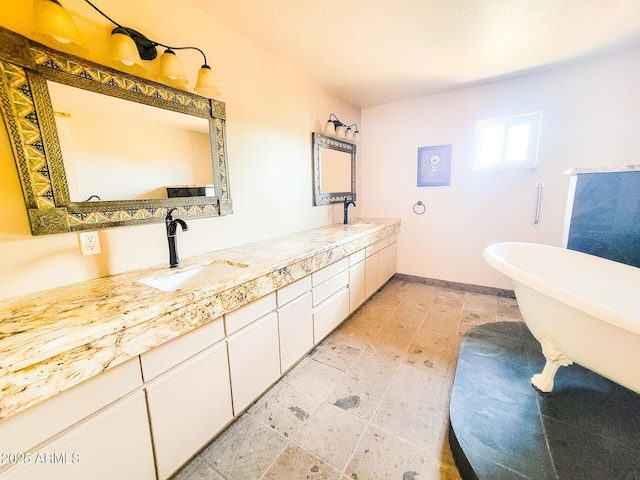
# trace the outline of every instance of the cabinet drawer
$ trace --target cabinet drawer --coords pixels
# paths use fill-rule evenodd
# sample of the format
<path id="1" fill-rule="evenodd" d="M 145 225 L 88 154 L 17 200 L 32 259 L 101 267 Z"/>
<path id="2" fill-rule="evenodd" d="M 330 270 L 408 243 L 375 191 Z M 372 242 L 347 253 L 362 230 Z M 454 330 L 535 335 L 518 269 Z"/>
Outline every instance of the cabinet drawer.
<path id="1" fill-rule="evenodd" d="M 124 363 L 106 371 L 25 410 L 0 421 L 0 452 L 24 452 L 91 414 L 131 392 L 142 385 L 142 379 L 138 356 Z"/>
<path id="2" fill-rule="evenodd" d="M 225 315 L 226 335 L 230 335 L 246 326 L 250 323 L 276 309 L 276 293 L 273 292 L 234 311 Z"/>
<path id="3" fill-rule="evenodd" d="M 164 372 L 184 361 L 194 355 L 224 338 L 224 322 L 222 316 L 212 322 L 196 329 L 140 355 L 143 376 L 145 381 L 149 381 Z"/>
<path id="4" fill-rule="evenodd" d="M 337 293 L 314 310 L 313 318 L 314 324 L 314 341 L 316 345 L 349 315 L 349 288 L 345 288 Z"/>
<path id="5" fill-rule="evenodd" d="M 250 325 L 228 338 L 229 366 L 231 379 L 234 415 L 238 415 L 279 378 L 281 373 L 280 362 L 277 314 L 274 312 Z"/>
<path id="6" fill-rule="evenodd" d="M 366 251 L 367 250 L 363 249 L 359 251 L 354 253 L 349 256 L 349 265 L 350 267 L 364 260 L 366 255 Z"/>
<path id="7" fill-rule="evenodd" d="M 349 281 L 349 270 L 344 270 L 322 283 L 314 287 L 312 291 L 313 293 L 313 305 L 314 307 L 318 305 L 342 288 L 348 285 Z"/>
<path id="8" fill-rule="evenodd" d="M 311 289 L 311 277 L 310 275 L 286 286 L 280 289 L 276 292 L 277 296 L 277 304 L 279 308 L 286 304 L 305 293 L 307 291 Z"/>
<path id="9" fill-rule="evenodd" d="M 366 256 L 368 257 L 378 252 L 384 248 L 388 245 L 388 237 L 386 238 L 381 240 L 370 246 L 366 247 Z"/>
<path id="10" fill-rule="evenodd" d="M 346 257 L 332 264 L 317 271 L 312 274 L 312 284 L 314 287 L 340 272 L 347 269 L 349 265 L 349 259 L 350 258 Z"/>

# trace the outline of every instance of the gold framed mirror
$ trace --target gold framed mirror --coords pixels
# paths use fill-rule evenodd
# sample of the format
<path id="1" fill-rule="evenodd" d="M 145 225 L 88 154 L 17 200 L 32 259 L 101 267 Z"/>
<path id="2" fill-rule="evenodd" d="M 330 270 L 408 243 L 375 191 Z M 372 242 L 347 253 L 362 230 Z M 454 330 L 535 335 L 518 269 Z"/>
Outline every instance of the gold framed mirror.
<path id="1" fill-rule="evenodd" d="M 225 107 L 224 103 L 147 80 L 49 48 L 0 27 L 0 105 L 17 167 L 33 235 L 69 232 L 164 221 L 168 209 L 173 208 L 183 218 L 213 217 L 232 213 L 227 160 Z M 204 170 L 211 173 L 206 195 L 165 198 L 157 193 L 158 189 L 165 190 L 163 185 L 147 188 L 156 192 L 131 194 L 132 198 L 84 201 L 77 195 L 70 195 L 70 182 L 74 191 L 75 178 L 63 156 L 61 140 L 66 134 L 58 129 L 48 82 L 53 82 L 89 92 L 93 95 L 109 96 L 157 110 L 151 115 L 158 118 L 165 111 L 191 118 L 204 119 L 205 146 L 195 156 L 209 163 Z M 146 158 L 147 165 L 139 168 L 137 178 L 129 178 L 135 169 L 122 167 L 107 182 L 128 182 L 133 185 L 154 174 L 159 162 L 150 163 L 156 154 L 152 154 Z M 133 150 L 145 151 L 149 149 L 141 140 L 149 135 L 140 133 L 136 139 L 123 141 L 111 137 L 102 143 L 121 143 Z M 96 138 L 103 129 L 94 128 L 86 137 Z M 111 161 L 93 167 L 94 172 L 108 167 Z M 185 187 L 183 177 L 171 183 Z M 171 177 L 166 176 L 161 181 L 167 183 Z"/>
<path id="2" fill-rule="evenodd" d="M 314 181 L 314 206 L 327 205 L 356 199 L 356 145 L 339 139 L 317 133 L 312 133 Z"/>

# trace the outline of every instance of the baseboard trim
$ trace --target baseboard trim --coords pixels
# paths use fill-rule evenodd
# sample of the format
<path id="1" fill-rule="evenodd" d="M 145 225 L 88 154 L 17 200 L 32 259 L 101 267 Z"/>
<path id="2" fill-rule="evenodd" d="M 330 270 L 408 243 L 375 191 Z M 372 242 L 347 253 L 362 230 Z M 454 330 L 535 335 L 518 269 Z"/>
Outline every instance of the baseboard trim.
<path id="1" fill-rule="evenodd" d="M 515 295 L 513 290 L 484 286 L 463 283 L 410 275 L 406 274 L 396 273 L 393 278 L 404 281 L 436 286 L 443 288 L 450 288 L 475 293 L 491 295 L 495 295 L 500 297 L 515 298 Z"/>

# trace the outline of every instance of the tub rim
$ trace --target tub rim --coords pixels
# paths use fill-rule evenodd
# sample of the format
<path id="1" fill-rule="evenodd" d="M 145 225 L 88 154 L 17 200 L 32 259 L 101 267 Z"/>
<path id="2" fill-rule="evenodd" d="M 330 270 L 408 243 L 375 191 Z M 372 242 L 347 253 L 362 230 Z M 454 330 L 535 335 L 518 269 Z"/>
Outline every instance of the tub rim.
<path id="1" fill-rule="evenodd" d="M 640 335 L 640 318 L 635 317 L 632 313 L 586 298 L 573 291 L 556 286 L 506 260 L 502 254 L 508 249 L 530 249 L 562 251 L 567 255 L 578 257 L 590 256 L 590 261 L 606 264 L 616 264 L 616 268 L 634 269 L 640 280 L 640 269 L 635 267 L 585 253 L 553 245 L 531 242 L 508 241 L 491 244 L 484 249 L 482 255 L 484 260 L 491 266 L 514 281 L 540 292 L 559 302 L 563 303 L 580 311 L 630 332 Z"/>

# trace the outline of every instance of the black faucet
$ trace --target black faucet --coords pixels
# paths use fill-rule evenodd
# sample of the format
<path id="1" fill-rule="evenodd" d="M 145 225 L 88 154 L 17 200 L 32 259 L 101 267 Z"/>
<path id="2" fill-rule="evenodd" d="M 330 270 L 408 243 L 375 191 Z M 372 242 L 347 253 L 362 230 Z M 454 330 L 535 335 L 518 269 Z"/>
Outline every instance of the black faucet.
<path id="1" fill-rule="evenodd" d="M 349 205 L 353 205 L 354 207 L 356 206 L 355 202 L 351 199 L 347 197 L 344 201 L 344 224 L 347 225 L 348 223 L 348 209 Z"/>
<path id="2" fill-rule="evenodd" d="M 179 266 L 180 261 L 178 255 L 176 237 L 177 226 L 179 223 L 183 231 L 188 231 L 188 226 L 182 219 L 174 218 L 172 216 L 172 212 L 176 209 L 172 207 L 167 213 L 165 220 L 169 248 L 170 260 L 170 267 L 173 268 Z"/>

